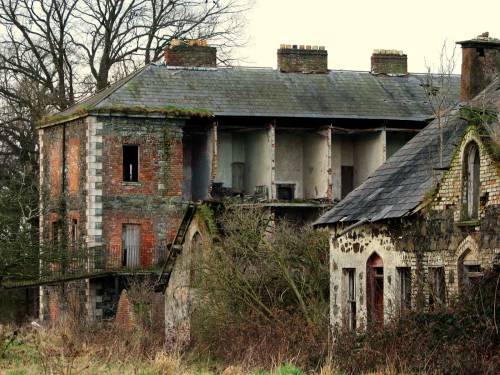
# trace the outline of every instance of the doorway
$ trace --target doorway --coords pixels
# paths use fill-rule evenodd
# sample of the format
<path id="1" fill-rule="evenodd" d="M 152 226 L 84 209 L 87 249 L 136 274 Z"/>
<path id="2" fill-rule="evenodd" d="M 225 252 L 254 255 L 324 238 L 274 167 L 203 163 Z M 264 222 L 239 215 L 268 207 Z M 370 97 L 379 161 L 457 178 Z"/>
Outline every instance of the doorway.
<path id="1" fill-rule="evenodd" d="M 383 297 L 384 293 L 384 270 L 382 258 L 377 253 L 373 253 L 369 258 L 367 262 L 367 303 L 368 323 L 380 325 L 383 324 L 384 314 L 384 301 Z"/>
<path id="2" fill-rule="evenodd" d="M 122 266 L 129 268 L 134 268 L 140 266 L 140 225 L 134 224 L 124 224 L 122 230 L 122 245 L 123 253 Z"/>

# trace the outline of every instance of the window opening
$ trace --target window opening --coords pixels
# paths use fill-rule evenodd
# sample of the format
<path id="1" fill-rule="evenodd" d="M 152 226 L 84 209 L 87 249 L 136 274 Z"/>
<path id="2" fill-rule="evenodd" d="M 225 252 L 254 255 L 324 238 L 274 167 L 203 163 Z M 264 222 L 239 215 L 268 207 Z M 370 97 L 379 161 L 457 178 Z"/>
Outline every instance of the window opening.
<path id="1" fill-rule="evenodd" d="M 347 315 L 346 317 L 347 321 L 347 327 L 351 330 L 356 330 L 356 305 L 355 282 L 355 269 L 344 269 L 344 277 L 345 281 L 346 293 L 347 301 L 346 299 Z"/>
<path id="2" fill-rule="evenodd" d="M 399 298 L 401 310 L 407 310 L 411 308 L 411 268 L 407 267 L 396 268 L 399 276 L 399 290 L 400 294 Z"/>
<path id="3" fill-rule="evenodd" d="M 443 267 L 434 267 L 429 269 L 429 279 L 430 283 L 429 300 L 429 306 L 431 309 L 444 305 L 446 301 L 445 280 L 445 272 Z"/>
<path id="4" fill-rule="evenodd" d="M 78 243 L 78 227 L 77 229 L 78 222 L 76 219 L 72 219 L 71 222 L 70 239 L 71 237 L 71 249 L 74 253 L 77 249 Z"/>
<path id="5" fill-rule="evenodd" d="M 475 143 L 472 143 L 467 146 L 464 161 L 464 202 L 465 208 L 464 212 L 467 219 L 478 219 L 479 195 L 480 173 L 480 160 L 479 149 Z"/>
<path id="6" fill-rule="evenodd" d="M 138 182 L 138 145 L 123 145 L 123 181 L 128 182 Z"/>
<path id="7" fill-rule="evenodd" d="M 277 199 L 280 200 L 292 200 L 296 197 L 294 197 L 295 191 L 295 184 L 277 184 Z"/>

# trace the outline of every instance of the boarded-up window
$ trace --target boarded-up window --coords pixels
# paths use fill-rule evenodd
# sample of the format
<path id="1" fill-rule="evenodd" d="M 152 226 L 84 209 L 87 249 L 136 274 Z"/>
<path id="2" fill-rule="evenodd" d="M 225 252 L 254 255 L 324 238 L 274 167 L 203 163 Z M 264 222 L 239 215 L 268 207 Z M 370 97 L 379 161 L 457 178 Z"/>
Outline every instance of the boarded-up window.
<path id="1" fill-rule="evenodd" d="M 124 224 L 122 230 L 122 241 L 123 255 L 122 266 L 132 268 L 140 266 L 140 225 L 132 224 Z"/>
<path id="2" fill-rule="evenodd" d="M 138 168 L 139 158 L 138 153 L 139 147 L 136 145 L 123 145 L 123 181 L 128 182 L 138 182 Z"/>
<path id="3" fill-rule="evenodd" d="M 345 292 L 346 298 L 346 324 L 349 330 L 356 330 L 356 305 L 355 282 L 355 269 L 351 268 L 347 268 L 343 270 Z"/>

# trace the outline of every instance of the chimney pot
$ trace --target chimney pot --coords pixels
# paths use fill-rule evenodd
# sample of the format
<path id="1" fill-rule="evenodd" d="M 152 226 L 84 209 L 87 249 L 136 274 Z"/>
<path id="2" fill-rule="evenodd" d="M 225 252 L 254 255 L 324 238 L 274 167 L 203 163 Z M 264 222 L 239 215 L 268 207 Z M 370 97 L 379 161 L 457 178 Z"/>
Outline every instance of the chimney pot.
<path id="1" fill-rule="evenodd" d="M 374 49 L 371 58 L 371 72 L 374 74 L 399 75 L 408 75 L 407 64 L 407 55 L 403 53 L 403 51 L 393 49 L 389 50 L 383 49 Z"/>
<path id="2" fill-rule="evenodd" d="M 489 36 L 489 32 L 485 32 L 473 39 L 457 42 L 462 48 L 461 85 L 461 92 L 460 96 L 462 101 L 470 100 L 487 87 L 495 78 L 500 72 L 500 40 Z"/>
<path id="3" fill-rule="evenodd" d="M 327 56 L 327 52 L 324 47 L 320 47 L 308 45 L 283 45 L 283 43 L 277 53 L 278 61 L 278 70 L 282 72 L 289 73 L 293 72 L 300 73 L 328 73 Z"/>
<path id="4" fill-rule="evenodd" d="M 174 66 L 197 67 L 216 67 L 216 48 L 207 45 L 207 41 L 198 39 L 194 40 L 183 40 L 173 39 L 164 51 L 164 61 L 166 65 Z"/>

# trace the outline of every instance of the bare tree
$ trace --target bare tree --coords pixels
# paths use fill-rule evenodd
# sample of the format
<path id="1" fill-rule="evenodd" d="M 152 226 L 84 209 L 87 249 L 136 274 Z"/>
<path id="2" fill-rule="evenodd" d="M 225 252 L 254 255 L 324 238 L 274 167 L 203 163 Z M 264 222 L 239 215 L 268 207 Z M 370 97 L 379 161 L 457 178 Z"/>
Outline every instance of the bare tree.
<path id="1" fill-rule="evenodd" d="M 45 89 L 50 96 L 50 104 L 57 110 L 65 109 L 75 101 L 75 76 L 74 71 L 76 64 L 72 57 L 74 50 L 69 37 L 72 30 L 72 17 L 78 0 L 0 0 L 0 19 L 4 27 L 0 53 L 0 67 L 3 72 L 17 80 L 22 77 L 36 83 Z M 1 85 L 0 94 L 12 98 L 16 96 L 16 85 Z"/>
<path id="2" fill-rule="evenodd" d="M 455 47 L 450 53 L 447 48 L 446 41 L 444 41 L 441 50 L 439 62 L 436 73 L 432 73 L 433 69 L 430 65 L 426 63 L 427 72 L 426 81 L 424 85 L 434 117 L 438 123 L 439 133 L 439 168 L 443 168 L 443 130 L 446 126 L 449 117 L 445 115 L 446 111 L 450 108 L 456 95 L 455 88 L 453 84 L 453 74 L 456 66 Z"/>
<path id="3" fill-rule="evenodd" d="M 240 15 L 247 9 L 248 3 L 234 0 L 211 2 L 199 0 L 82 0 L 76 15 L 81 26 L 79 35 L 84 35 L 83 41 L 78 41 L 78 37 L 74 36 L 73 41 L 84 53 L 85 63 L 89 68 L 98 90 L 108 86 L 113 69 L 120 65 L 131 66 L 142 63 L 148 63 L 158 58 L 169 41 L 174 38 L 195 38 L 210 39 L 222 46 L 234 46 L 242 32 L 243 23 Z"/>

